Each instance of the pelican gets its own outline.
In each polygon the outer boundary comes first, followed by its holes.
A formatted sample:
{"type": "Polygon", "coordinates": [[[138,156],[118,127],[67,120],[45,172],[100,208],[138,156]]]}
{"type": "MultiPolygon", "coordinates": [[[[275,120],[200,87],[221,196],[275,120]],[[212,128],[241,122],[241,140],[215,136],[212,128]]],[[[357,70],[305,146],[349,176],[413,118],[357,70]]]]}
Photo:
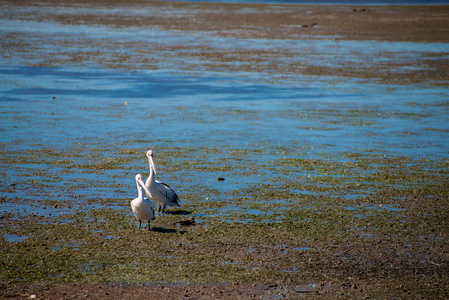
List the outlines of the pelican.
{"type": "Polygon", "coordinates": [[[153,154],[152,150],[148,150],[146,154],[148,159],[149,163],[150,174],[145,184],[150,193],[149,194],[150,198],[159,205],[158,212],[161,213],[161,207],[162,209],[162,215],[165,211],[165,207],[167,206],[180,206],[180,201],[176,193],[171,187],[166,184],[156,180],[155,179],[156,170],[153,159],[153,154]]]}
{"type": "Polygon", "coordinates": [[[135,178],[138,191],[138,197],[131,201],[131,208],[136,218],[139,222],[139,231],[141,228],[141,224],[142,220],[148,220],[148,230],[150,230],[150,221],[155,219],[154,216],[154,209],[153,205],[149,199],[143,197],[142,189],[144,189],[146,194],[150,197],[150,192],[149,192],[141,178],[141,174],[136,174],[135,178]]]}

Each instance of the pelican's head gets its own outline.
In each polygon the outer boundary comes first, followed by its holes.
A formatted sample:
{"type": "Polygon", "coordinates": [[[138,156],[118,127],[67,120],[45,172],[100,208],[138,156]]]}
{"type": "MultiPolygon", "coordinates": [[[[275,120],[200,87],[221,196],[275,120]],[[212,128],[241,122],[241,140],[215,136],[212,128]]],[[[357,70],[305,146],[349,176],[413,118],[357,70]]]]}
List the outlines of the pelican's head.
{"type": "Polygon", "coordinates": [[[142,180],[141,174],[137,174],[135,177],[137,185],[138,185],[138,188],[143,188],[143,189],[148,196],[148,197],[152,198],[152,196],[150,192],[143,181],[142,180]]]}
{"type": "Polygon", "coordinates": [[[148,158],[150,169],[151,171],[151,168],[154,172],[155,175],[157,172],[154,164],[153,157],[153,152],[152,150],[148,150],[146,153],[147,158],[148,158]]]}

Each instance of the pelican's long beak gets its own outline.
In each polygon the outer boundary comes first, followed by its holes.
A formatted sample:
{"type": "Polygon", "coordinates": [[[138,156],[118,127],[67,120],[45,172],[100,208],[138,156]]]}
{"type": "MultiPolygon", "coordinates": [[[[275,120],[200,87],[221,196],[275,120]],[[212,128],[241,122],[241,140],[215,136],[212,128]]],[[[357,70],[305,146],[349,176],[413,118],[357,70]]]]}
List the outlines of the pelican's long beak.
{"type": "Polygon", "coordinates": [[[152,198],[152,196],[150,192],[143,181],[140,179],[139,178],[138,182],[140,185],[142,187],[149,198],[152,198]]]}
{"type": "Polygon", "coordinates": [[[157,171],[158,170],[156,170],[152,156],[149,156],[149,162],[151,166],[151,167],[156,175],[157,171]]]}

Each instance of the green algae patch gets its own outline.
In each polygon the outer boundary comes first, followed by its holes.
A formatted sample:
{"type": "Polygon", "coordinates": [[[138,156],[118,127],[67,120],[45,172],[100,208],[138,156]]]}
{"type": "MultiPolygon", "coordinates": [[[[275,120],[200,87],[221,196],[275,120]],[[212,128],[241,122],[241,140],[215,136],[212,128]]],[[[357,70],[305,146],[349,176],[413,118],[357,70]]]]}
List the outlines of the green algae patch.
{"type": "MultiPolygon", "coordinates": [[[[346,274],[363,278],[375,276],[412,276],[411,269],[418,268],[421,274],[433,276],[434,272],[443,276],[444,255],[432,251],[441,248],[442,238],[447,235],[446,212],[426,209],[427,213],[403,203],[407,209],[397,209],[358,203],[344,199],[325,196],[275,195],[272,185],[255,188],[250,196],[262,202],[255,203],[249,199],[234,198],[229,202],[241,212],[239,220],[230,218],[224,219],[220,212],[224,205],[186,205],[182,208],[197,215],[197,226],[178,226],[173,223],[180,218],[172,208],[171,213],[152,221],[152,230],[137,230],[136,223],[127,206],[120,208],[102,208],[75,212],[56,219],[36,220],[32,217],[26,217],[19,221],[3,220],[9,233],[26,236],[26,239],[16,242],[2,241],[1,280],[28,281],[76,282],[116,282],[132,284],[158,282],[174,283],[261,282],[299,283],[309,280],[324,280],[323,274],[346,274]],[[257,218],[243,211],[257,208],[261,211],[257,218]],[[200,217],[206,212],[210,213],[211,208],[218,216],[200,217]],[[394,250],[408,254],[398,256],[387,254],[394,250]],[[269,201],[274,196],[283,198],[283,202],[269,201]]],[[[426,199],[414,200],[426,201],[427,207],[445,200],[426,199]]]]}
{"type": "MultiPolygon", "coordinates": [[[[397,283],[405,280],[419,283],[426,295],[430,295],[424,286],[448,277],[446,256],[449,212],[448,205],[448,160],[435,158],[417,159],[407,156],[393,156],[369,150],[333,154],[325,153],[308,159],[308,149],[296,144],[280,147],[264,144],[221,147],[212,146],[154,147],[158,167],[180,195],[182,207],[169,207],[164,217],[157,214],[148,231],[146,224],[140,231],[128,203],[137,195],[132,177],[138,172],[147,175],[146,147],[131,148],[126,142],[103,153],[101,143],[90,156],[98,162],[109,163],[118,167],[105,167],[99,170],[82,167],[82,174],[73,171],[86,160],[76,151],[60,151],[53,149],[42,151],[34,163],[42,170],[26,175],[33,179],[2,188],[7,195],[26,190],[26,196],[2,197],[0,280],[19,284],[42,283],[77,284],[83,283],[156,284],[210,284],[239,282],[243,284],[302,284],[332,280],[345,281],[348,277],[362,281],[390,278],[397,283]],[[182,226],[177,222],[188,217],[195,217],[195,226],[182,226]],[[54,180],[67,183],[61,186],[52,184],[54,180]],[[225,181],[216,181],[218,175],[226,177],[225,181]],[[55,165],[61,172],[52,170],[49,166],[55,165]],[[55,157],[64,163],[55,162],[55,157]]],[[[3,149],[3,162],[19,170],[33,169],[32,158],[27,163],[15,164],[14,157],[27,155],[3,149]]]]}

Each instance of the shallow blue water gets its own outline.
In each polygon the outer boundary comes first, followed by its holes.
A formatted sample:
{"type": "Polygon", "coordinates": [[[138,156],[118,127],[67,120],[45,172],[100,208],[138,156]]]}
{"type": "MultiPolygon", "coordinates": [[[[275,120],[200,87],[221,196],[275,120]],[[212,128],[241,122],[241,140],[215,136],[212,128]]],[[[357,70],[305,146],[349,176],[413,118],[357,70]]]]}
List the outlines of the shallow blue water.
{"type": "MultiPolygon", "coordinates": [[[[279,158],[279,151],[286,151],[285,157],[304,159],[328,158],[342,162],[348,160],[345,153],[357,153],[409,158],[413,160],[432,159],[441,161],[449,159],[449,89],[438,85],[402,85],[386,84],[377,80],[330,76],[312,76],[266,72],[262,67],[259,71],[223,70],[210,70],[205,61],[157,52],[146,54],[155,61],[149,65],[136,60],[149,45],[185,45],[189,47],[205,45],[224,52],[232,48],[251,50],[288,50],[290,55],[271,58],[273,63],[296,64],[313,61],[316,66],[339,67],[352,63],[366,67],[391,61],[408,66],[407,62],[422,56],[446,51],[448,44],[360,41],[338,41],[334,37],[312,40],[278,40],[226,38],[203,34],[140,28],[138,36],[133,30],[95,26],[64,26],[49,22],[0,20],[0,32],[7,34],[16,32],[26,34],[31,44],[35,38],[39,47],[30,48],[28,53],[0,60],[0,148],[7,157],[0,164],[0,183],[5,187],[16,184],[3,193],[7,196],[31,199],[62,199],[82,203],[98,198],[128,199],[135,196],[134,174],[138,172],[148,172],[143,150],[173,148],[186,150],[186,158],[164,157],[179,167],[192,161],[200,165],[204,161],[220,164],[224,159],[234,171],[226,174],[226,184],[215,181],[217,174],[208,172],[173,171],[161,168],[161,177],[175,187],[181,194],[201,191],[201,198],[254,185],[267,183],[273,178],[292,179],[269,164],[279,158]],[[80,52],[76,43],[60,51],[60,39],[81,39],[92,47],[81,51],[128,55],[133,68],[115,66],[108,68],[94,60],[69,63],[63,59],[54,61],[51,67],[38,66],[42,58],[59,51],[61,57],[80,52]],[[70,165],[95,165],[95,161],[120,156],[125,149],[142,149],[142,158],[111,170],[72,169],[70,165]],[[61,157],[54,158],[67,162],[59,164],[54,162],[22,163],[19,158],[43,150],[55,150],[61,157]],[[238,151],[254,152],[245,156],[245,165],[251,165],[255,174],[246,174],[239,164],[241,157],[232,155],[238,151]],[[114,44],[115,39],[128,42],[136,41],[135,48],[114,44]],[[18,162],[10,164],[11,157],[18,162]]],[[[308,176],[306,171],[298,169],[293,176],[308,176]]],[[[367,191],[354,191],[356,197],[366,195],[367,191]]],[[[227,67],[246,62],[228,62],[227,67]]]]}
{"type": "Polygon", "coordinates": [[[328,87],[319,82],[305,85],[271,84],[250,82],[245,78],[205,75],[195,75],[158,71],[132,74],[115,71],[90,69],[51,68],[17,66],[1,68],[0,80],[20,82],[20,87],[3,85],[0,91],[2,115],[2,141],[6,144],[29,140],[33,143],[64,147],[70,147],[71,143],[87,138],[106,138],[108,134],[145,139],[152,137],[174,142],[180,139],[190,145],[215,144],[223,143],[222,136],[226,136],[229,144],[268,143],[281,145],[301,141],[310,146],[321,147],[325,144],[328,151],[339,152],[367,149],[381,151],[396,155],[429,156],[448,156],[449,144],[446,136],[449,129],[447,124],[448,110],[440,107],[448,95],[448,90],[444,88],[409,87],[389,86],[355,82],[346,82],[328,87]],[[236,114],[243,109],[244,113],[236,114]]]}

